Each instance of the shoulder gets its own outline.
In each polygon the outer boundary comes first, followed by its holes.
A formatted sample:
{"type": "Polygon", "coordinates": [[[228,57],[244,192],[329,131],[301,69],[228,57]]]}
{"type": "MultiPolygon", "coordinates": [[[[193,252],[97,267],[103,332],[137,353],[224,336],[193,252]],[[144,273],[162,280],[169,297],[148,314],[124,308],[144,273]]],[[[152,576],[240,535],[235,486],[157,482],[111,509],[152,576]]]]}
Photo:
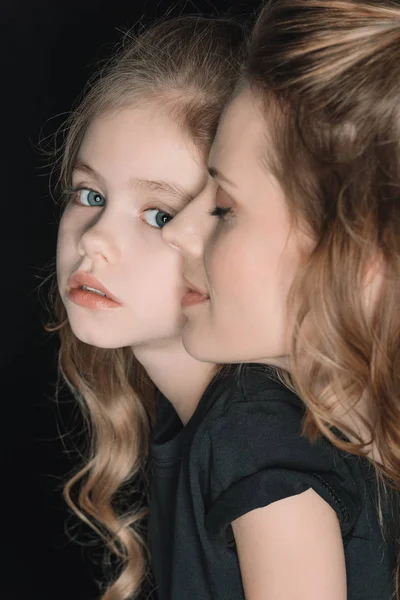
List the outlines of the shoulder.
{"type": "Polygon", "coordinates": [[[208,424],[209,435],[213,440],[218,440],[221,453],[224,449],[222,439],[226,444],[226,451],[235,450],[235,445],[230,444],[231,439],[242,442],[241,451],[246,448],[254,454],[259,450],[264,458],[268,449],[274,449],[274,453],[290,451],[292,444],[303,446],[304,451],[310,445],[302,435],[302,426],[305,413],[305,406],[298,396],[281,383],[271,369],[263,365],[250,364],[238,366],[221,373],[220,380],[214,391],[213,415],[208,424]]]}
{"type": "Polygon", "coordinates": [[[296,394],[280,382],[274,370],[266,365],[256,364],[242,364],[240,365],[229,365],[223,368],[214,381],[209,393],[212,398],[216,413],[222,417],[228,417],[234,410],[250,410],[249,406],[259,405],[260,408],[268,408],[270,413],[285,407],[290,413],[298,419],[302,419],[305,412],[304,404],[296,394]]]}
{"type": "Polygon", "coordinates": [[[346,598],[346,573],[344,551],[339,524],[335,511],[317,494],[311,489],[303,493],[247,513],[232,523],[246,598],[250,599],[264,597],[297,598],[337,600],[346,598]]]}
{"type": "Polygon", "coordinates": [[[350,530],[359,511],[359,500],[357,484],[344,456],[323,437],[312,444],[302,433],[303,420],[305,411],[302,401],[274,377],[272,371],[260,365],[251,365],[229,371],[214,390],[220,394],[207,426],[210,462],[210,476],[215,504],[209,515],[209,524],[217,530],[225,527],[236,518],[250,511],[303,492],[311,488],[332,506],[338,514],[344,536],[350,530]]]}

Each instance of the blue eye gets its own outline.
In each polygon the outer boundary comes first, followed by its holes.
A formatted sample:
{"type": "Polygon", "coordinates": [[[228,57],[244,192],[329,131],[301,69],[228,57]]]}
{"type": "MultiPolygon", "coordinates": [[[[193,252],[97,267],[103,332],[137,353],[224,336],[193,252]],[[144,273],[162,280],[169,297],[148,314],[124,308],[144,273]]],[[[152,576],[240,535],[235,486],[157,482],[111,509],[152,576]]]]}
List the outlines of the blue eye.
{"type": "Polygon", "coordinates": [[[94,190],[88,189],[82,188],[84,189],[75,190],[76,195],[75,198],[77,203],[84,206],[101,207],[105,206],[105,198],[100,194],[94,190]]]}
{"type": "Polygon", "coordinates": [[[149,209],[144,212],[144,218],[147,223],[151,226],[157,228],[162,228],[174,217],[169,214],[159,209],[149,209]]]}

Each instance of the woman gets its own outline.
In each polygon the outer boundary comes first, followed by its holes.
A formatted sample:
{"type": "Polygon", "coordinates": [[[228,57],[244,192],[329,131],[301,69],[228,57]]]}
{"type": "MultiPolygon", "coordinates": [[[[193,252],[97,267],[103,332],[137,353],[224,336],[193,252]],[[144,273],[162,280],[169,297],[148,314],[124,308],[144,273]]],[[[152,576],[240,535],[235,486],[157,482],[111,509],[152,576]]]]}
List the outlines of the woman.
{"type": "Polygon", "coordinates": [[[185,277],[191,290],[190,302],[182,301],[187,322],[182,335],[186,349],[197,359],[217,363],[257,363],[242,369],[234,390],[214,398],[200,422],[196,412],[196,441],[204,433],[203,448],[188,456],[190,480],[201,482],[191,496],[196,499],[194,521],[204,524],[199,550],[205,564],[216,552],[234,587],[223,597],[255,599],[387,600],[398,585],[394,573],[397,548],[400,419],[399,398],[400,206],[398,192],[400,185],[400,7],[391,1],[375,3],[350,0],[282,0],[268,2],[258,18],[252,37],[242,80],[224,111],[210,155],[208,192],[197,197],[163,231],[164,240],[183,255],[185,277]],[[278,376],[297,392],[303,401],[273,382],[278,376]],[[212,232],[208,231],[209,212],[219,219],[212,232]],[[209,472],[208,480],[195,474],[209,472]]]}

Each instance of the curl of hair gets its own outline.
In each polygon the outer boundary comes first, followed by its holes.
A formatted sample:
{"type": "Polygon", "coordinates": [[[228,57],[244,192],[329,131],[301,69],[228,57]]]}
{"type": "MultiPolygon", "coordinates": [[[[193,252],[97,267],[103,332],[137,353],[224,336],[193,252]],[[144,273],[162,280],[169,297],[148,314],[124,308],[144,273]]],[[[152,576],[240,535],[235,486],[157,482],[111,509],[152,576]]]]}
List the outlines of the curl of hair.
{"type": "MultiPolygon", "coordinates": [[[[59,366],[64,379],[80,402],[88,427],[90,451],[86,462],[65,486],[65,498],[71,509],[100,535],[119,562],[118,572],[102,596],[102,600],[126,600],[138,595],[146,578],[148,558],[143,529],[147,508],[143,494],[150,432],[154,409],[156,389],[134,356],[131,348],[101,349],[81,343],[72,332],[64,306],[57,291],[54,305],[56,321],[47,329],[59,332],[60,340],[59,366]],[[128,483],[131,497],[137,492],[137,501],[128,508],[122,491],[128,483]]],[[[244,31],[242,26],[231,20],[196,17],[180,17],[158,23],[138,35],[126,35],[121,49],[88,85],[79,104],[66,124],[66,135],[62,150],[59,184],[64,189],[70,187],[71,175],[84,136],[92,120],[109,110],[153,103],[156,110],[165,110],[194,141],[202,153],[204,161],[215,133],[221,111],[237,80],[244,31]]]]}
{"type": "Polygon", "coordinates": [[[266,165],[277,178],[285,192],[293,218],[313,240],[314,246],[295,280],[290,294],[288,310],[296,316],[291,357],[291,374],[283,376],[305,402],[307,409],[304,430],[311,440],[321,432],[339,448],[372,459],[380,483],[398,489],[400,482],[400,71],[400,5],[389,0],[272,0],[267,3],[260,15],[250,41],[242,85],[247,85],[261,98],[270,145],[265,154],[266,165]]]}

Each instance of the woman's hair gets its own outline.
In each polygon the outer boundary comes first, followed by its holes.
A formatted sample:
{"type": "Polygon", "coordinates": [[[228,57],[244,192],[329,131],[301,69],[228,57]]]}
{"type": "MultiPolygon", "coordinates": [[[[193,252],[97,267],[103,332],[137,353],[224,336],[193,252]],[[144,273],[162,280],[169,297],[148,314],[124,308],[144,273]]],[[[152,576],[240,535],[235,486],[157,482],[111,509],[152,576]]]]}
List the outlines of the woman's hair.
{"type": "MultiPolygon", "coordinates": [[[[60,295],[56,292],[55,308],[56,322],[51,329],[59,331],[61,342],[59,361],[61,373],[81,405],[87,423],[90,441],[89,455],[83,466],[65,486],[65,499],[77,515],[97,531],[106,542],[118,564],[114,580],[104,592],[103,600],[123,600],[137,596],[147,575],[147,554],[144,529],[144,518],[147,512],[145,497],[145,478],[149,439],[156,391],[145,371],[134,357],[131,348],[103,349],[90,346],[78,340],[72,331],[60,295]]],[[[125,35],[123,47],[88,85],[78,106],[67,123],[65,141],[62,148],[60,178],[61,188],[70,188],[72,171],[84,136],[92,120],[107,111],[125,106],[154,105],[155,110],[165,110],[194,141],[206,160],[222,108],[235,86],[241,55],[243,28],[230,20],[189,17],[181,17],[156,24],[137,36],[125,35]]]]}
{"type": "Polygon", "coordinates": [[[310,235],[315,245],[294,282],[289,301],[289,309],[296,317],[291,360],[291,382],[308,407],[304,431],[313,439],[320,430],[337,446],[356,454],[372,456],[380,479],[398,488],[400,481],[400,4],[389,0],[271,0],[262,10],[250,40],[242,85],[248,85],[261,100],[267,126],[268,148],[265,152],[266,164],[284,189],[294,221],[310,235]]]}

